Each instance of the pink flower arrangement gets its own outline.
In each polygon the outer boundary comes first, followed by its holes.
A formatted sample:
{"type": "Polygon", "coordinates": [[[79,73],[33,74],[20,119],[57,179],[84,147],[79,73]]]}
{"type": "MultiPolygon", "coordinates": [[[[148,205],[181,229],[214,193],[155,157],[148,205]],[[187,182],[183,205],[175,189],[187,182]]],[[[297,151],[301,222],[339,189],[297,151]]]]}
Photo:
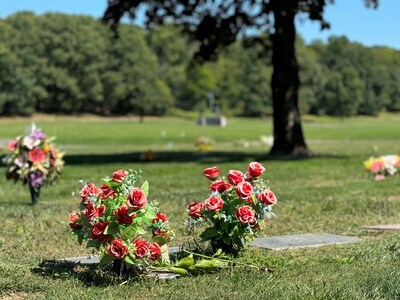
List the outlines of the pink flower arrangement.
{"type": "Polygon", "coordinates": [[[174,234],[170,227],[167,216],[158,210],[156,203],[148,201],[148,184],[146,180],[139,189],[135,185],[140,176],[133,170],[119,170],[114,172],[112,178],[104,179],[104,184],[98,187],[92,183],[85,184],[80,192],[81,202],[79,211],[72,212],[69,216],[69,224],[72,231],[77,237],[80,244],[86,239],[88,247],[92,247],[100,253],[100,264],[107,264],[117,259],[123,260],[128,269],[133,266],[145,269],[156,261],[161,262],[163,249],[174,234]]]}
{"type": "Polygon", "coordinates": [[[378,157],[371,157],[363,163],[365,169],[374,174],[375,181],[380,181],[384,180],[387,176],[394,175],[398,174],[398,170],[400,169],[400,156],[396,155],[386,155],[378,157]]]}
{"type": "Polygon", "coordinates": [[[38,190],[44,185],[54,183],[59,177],[63,168],[64,161],[62,160],[64,153],[58,151],[52,143],[52,139],[48,139],[46,135],[38,128],[33,124],[29,129],[26,135],[17,137],[8,143],[8,148],[9,152],[3,159],[3,161],[6,165],[6,178],[11,179],[16,181],[21,180],[24,184],[28,184],[31,190],[35,190],[38,194],[38,190]]]}
{"type": "Polygon", "coordinates": [[[230,253],[236,255],[245,247],[246,242],[251,240],[261,230],[266,226],[266,219],[272,215],[272,206],[276,204],[277,200],[276,196],[269,188],[266,182],[261,177],[265,169],[259,162],[253,162],[249,164],[246,173],[236,170],[230,170],[225,177],[220,177],[221,171],[216,167],[207,168],[203,171],[203,175],[212,182],[209,187],[210,192],[210,196],[202,202],[193,202],[188,205],[188,213],[190,217],[188,224],[193,228],[198,225],[205,224],[206,228],[200,235],[203,241],[209,241],[214,251],[221,249],[226,253],[230,253]]]}

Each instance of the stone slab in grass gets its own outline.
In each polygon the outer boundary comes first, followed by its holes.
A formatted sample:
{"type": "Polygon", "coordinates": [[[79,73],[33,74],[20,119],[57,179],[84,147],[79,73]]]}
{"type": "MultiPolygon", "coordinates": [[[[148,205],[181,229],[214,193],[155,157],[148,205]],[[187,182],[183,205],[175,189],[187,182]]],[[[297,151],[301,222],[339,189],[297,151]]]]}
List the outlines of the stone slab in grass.
{"type": "Polygon", "coordinates": [[[100,260],[99,256],[82,256],[80,257],[75,257],[59,259],[56,261],[63,262],[76,264],[87,265],[95,265],[99,264],[100,260]]]}
{"type": "Polygon", "coordinates": [[[400,230],[400,224],[388,224],[384,225],[378,225],[366,226],[362,227],[365,229],[378,230],[400,230]]]}
{"type": "Polygon", "coordinates": [[[272,250],[278,250],[300,248],[312,247],[316,247],[340,244],[356,242],[360,241],[361,239],[357,237],[346,236],[330,234],[303,234],[299,235],[274,236],[262,238],[256,238],[250,245],[252,246],[264,248],[272,250]]]}

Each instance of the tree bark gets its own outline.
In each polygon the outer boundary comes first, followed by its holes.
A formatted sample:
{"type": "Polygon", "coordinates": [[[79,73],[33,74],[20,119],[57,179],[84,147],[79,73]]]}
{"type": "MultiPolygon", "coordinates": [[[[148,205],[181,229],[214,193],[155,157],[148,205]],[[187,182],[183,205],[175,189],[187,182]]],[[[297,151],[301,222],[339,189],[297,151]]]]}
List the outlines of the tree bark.
{"type": "Polygon", "coordinates": [[[272,37],[273,47],[272,61],[273,67],[273,72],[271,84],[273,103],[273,119],[274,141],[270,154],[275,155],[309,155],[310,153],[305,142],[302,130],[301,122],[301,118],[298,106],[299,74],[299,66],[296,58],[295,45],[296,32],[294,23],[297,10],[297,1],[289,0],[280,0],[275,1],[273,11],[275,32],[272,37]]]}

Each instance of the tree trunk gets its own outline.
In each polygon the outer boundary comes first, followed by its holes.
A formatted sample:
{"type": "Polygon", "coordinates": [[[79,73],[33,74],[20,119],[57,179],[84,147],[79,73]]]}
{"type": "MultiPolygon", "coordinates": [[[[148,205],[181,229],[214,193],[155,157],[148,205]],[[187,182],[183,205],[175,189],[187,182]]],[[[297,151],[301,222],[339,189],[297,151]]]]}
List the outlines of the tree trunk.
{"type": "Polygon", "coordinates": [[[273,103],[273,119],[274,141],[270,154],[277,155],[310,155],[304,139],[301,124],[301,118],[298,106],[299,74],[299,68],[295,51],[295,42],[296,32],[294,23],[297,10],[297,1],[289,0],[285,1],[279,0],[274,2],[274,20],[275,32],[272,37],[273,47],[272,61],[273,67],[273,72],[271,84],[273,103]],[[287,2],[291,2],[290,6],[287,2]]]}

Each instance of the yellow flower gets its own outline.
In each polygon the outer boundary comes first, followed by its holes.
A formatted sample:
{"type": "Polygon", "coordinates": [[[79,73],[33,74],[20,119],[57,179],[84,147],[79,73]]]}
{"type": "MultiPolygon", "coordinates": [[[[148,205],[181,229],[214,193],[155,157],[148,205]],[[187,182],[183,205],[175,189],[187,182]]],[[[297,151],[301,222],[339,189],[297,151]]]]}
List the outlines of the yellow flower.
{"type": "Polygon", "coordinates": [[[45,141],[43,149],[44,152],[47,153],[49,152],[50,148],[47,142],[48,141],[45,141]]]}
{"type": "Polygon", "coordinates": [[[371,157],[366,161],[365,160],[363,164],[365,169],[370,170],[371,167],[374,161],[374,159],[375,158],[371,157]]]}

